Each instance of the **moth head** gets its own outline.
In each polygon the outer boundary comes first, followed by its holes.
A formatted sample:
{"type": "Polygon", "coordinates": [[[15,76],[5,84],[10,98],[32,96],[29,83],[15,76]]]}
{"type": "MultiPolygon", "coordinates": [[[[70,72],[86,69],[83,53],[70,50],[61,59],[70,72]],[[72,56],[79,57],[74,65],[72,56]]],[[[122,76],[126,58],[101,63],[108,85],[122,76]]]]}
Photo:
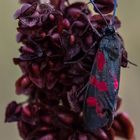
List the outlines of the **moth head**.
{"type": "Polygon", "coordinates": [[[110,35],[115,33],[115,28],[111,25],[108,26],[103,29],[103,35],[110,35]]]}

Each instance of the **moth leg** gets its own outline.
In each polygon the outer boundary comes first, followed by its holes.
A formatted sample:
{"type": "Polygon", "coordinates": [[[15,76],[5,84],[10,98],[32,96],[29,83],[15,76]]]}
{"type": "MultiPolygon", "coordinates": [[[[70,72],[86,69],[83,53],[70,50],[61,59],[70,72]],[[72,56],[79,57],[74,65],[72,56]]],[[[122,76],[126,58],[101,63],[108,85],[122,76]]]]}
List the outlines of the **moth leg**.
{"type": "Polygon", "coordinates": [[[65,61],[64,63],[65,65],[70,64],[75,64],[81,61],[86,58],[86,57],[91,50],[97,43],[97,41],[95,41],[92,45],[87,51],[84,55],[84,56],[79,59],[75,61],[65,61]]]}
{"type": "Polygon", "coordinates": [[[77,113],[81,111],[81,108],[78,100],[76,96],[76,93],[73,91],[75,91],[75,87],[74,87],[71,89],[73,90],[67,93],[67,98],[72,111],[77,112],[77,113]]]}

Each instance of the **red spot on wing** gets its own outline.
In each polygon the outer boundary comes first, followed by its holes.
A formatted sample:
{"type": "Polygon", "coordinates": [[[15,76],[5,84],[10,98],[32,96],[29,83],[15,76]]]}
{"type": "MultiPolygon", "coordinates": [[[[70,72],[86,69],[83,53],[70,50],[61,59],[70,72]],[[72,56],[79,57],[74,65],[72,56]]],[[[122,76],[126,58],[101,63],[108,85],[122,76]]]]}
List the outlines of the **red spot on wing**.
{"type": "Polygon", "coordinates": [[[103,81],[98,81],[95,76],[91,76],[93,77],[90,77],[90,84],[95,87],[101,92],[107,92],[108,90],[107,83],[103,81]]]}
{"type": "Polygon", "coordinates": [[[91,107],[96,107],[97,102],[96,98],[89,96],[86,101],[87,105],[91,107]]]}
{"type": "Polygon", "coordinates": [[[103,112],[103,107],[95,97],[89,96],[86,101],[87,105],[90,107],[95,107],[96,112],[98,116],[102,118],[102,116],[103,118],[105,114],[103,112]]]}
{"type": "Polygon", "coordinates": [[[108,88],[106,82],[99,82],[98,86],[96,87],[100,90],[98,91],[104,92],[108,91],[108,88]]]}
{"type": "Polygon", "coordinates": [[[105,63],[106,61],[105,60],[104,53],[100,51],[98,52],[97,53],[97,67],[100,73],[101,72],[102,72],[104,68],[105,63]]]}
{"type": "Polygon", "coordinates": [[[103,111],[103,106],[98,102],[97,101],[96,108],[96,112],[99,117],[102,118],[106,115],[105,114],[103,111]]]}
{"type": "Polygon", "coordinates": [[[117,79],[118,78],[114,78],[114,86],[115,90],[117,90],[119,86],[119,83],[117,79]]]}
{"type": "Polygon", "coordinates": [[[90,81],[89,81],[91,85],[95,86],[99,83],[98,82],[95,76],[91,76],[90,79],[90,81]]]}

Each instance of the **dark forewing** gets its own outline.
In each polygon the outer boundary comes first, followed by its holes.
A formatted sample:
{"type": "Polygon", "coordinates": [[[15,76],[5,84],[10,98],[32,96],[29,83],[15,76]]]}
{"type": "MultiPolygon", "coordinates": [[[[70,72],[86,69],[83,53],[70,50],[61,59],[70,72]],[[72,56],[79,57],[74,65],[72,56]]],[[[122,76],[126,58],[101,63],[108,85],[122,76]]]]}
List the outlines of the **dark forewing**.
{"type": "Polygon", "coordinates": [[[119,38],[115,33],[114,35],[104,36],[101,41],[96,56],[93,66],[92,71],[86,93],[84,107],[84,113],[85,125],[86,129],[90,130],[92,131],[97,129],[108,125],[113,118],[113,116],[116,106],[116,100],[119,88],[120,72],[120,63],[121,57],[120,59],[121,53],[121,42],[119,38]]]}

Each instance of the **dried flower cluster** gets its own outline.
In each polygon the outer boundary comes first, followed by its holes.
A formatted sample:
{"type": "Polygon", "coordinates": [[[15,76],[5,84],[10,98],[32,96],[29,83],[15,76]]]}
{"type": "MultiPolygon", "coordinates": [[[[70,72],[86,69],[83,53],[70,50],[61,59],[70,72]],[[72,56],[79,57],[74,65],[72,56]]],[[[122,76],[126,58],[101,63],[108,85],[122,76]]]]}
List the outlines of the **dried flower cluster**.
{"type": "MultiPolygon", "coordinates": [[[[17,58],[14,58],[14,63],[21,68],[23,75],[16,81],[16,92],[18,95],[25,94],[29,99],[23,103],[18,103],[14,101],[9,104],[6,111],[6,122],[17,122],[20,135],[23,140],[114,140],[115,136],[119,136],[130,140],[134,139],[133,127],[131,122],[126,113],[117,113],[111,128],[108,131],[105,127],[95,133],[85,131],[83,124],[83,120],[82,107],[84,91],[80,91],[88,81],[93,61],[98,47],[99,37],[96,31],[101,33],[102,29],[105,25],[103,18],[98,14],[93,14],[89,9],[87,4],[83,2],[78,2],[70,4],[68,0],[51,0],[50,3],[42,3],[38,0],[19,0],[24,5],[18,10],[17,10],[14,16],[19,21],[17,31],[18,31],[17,38],[17,42],[22,43],[22,45],[19,50],[21,55],[17,58]]],[[[114,8],[113,0],[95,0],[96,5],[106,17],[108,23],[112,17],[111,13],[114,8]]],[[[124,48],[122,51],[122,66],[127,67],[127,53],[124,48]]],[[[116,29],[120,27],[120,22],[116,16],[115,18],[115,27],[116,29]]],[[[121,100],[118,96],[118,109],[121,103],[121,100]]]]}

